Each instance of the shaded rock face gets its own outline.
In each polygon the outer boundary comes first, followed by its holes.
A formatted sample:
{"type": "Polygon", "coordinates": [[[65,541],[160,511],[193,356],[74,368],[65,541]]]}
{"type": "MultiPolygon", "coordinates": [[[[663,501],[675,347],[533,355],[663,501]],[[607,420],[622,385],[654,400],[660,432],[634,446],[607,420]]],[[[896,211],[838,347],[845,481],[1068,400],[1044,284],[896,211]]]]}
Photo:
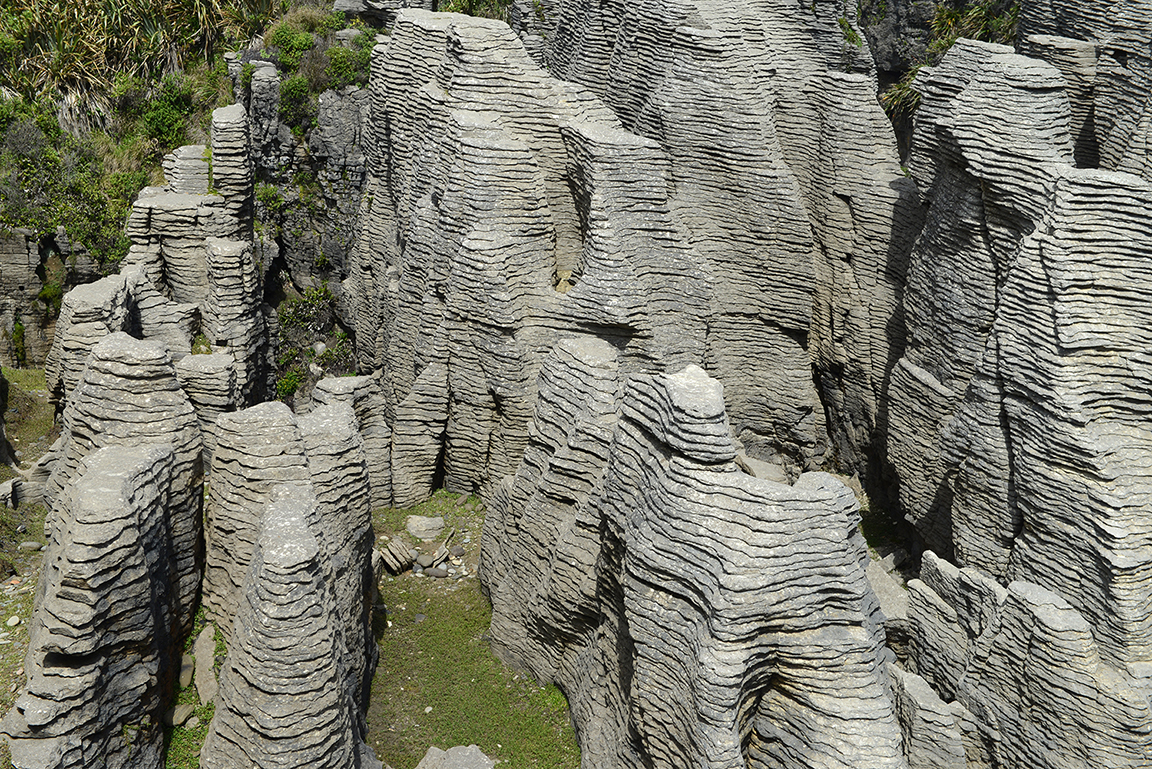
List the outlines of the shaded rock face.
{"type": "Polygon", "coordinates": [[[310,525],[317,515],[315,497],[303,487],[281,486],[273,493],[263,519],[235,617],[228,655],[221,675],[217,709],[200,757],[201,767],[227,769],[240,766],[315,767],[342,769],[359,766],[354,732],[354,709],[342,686],[337,623],[332,611],[332,584],[327,554],[310,525]]]}
{"type": "Polygon", "coordinates": [[[45,525],[46,536],[54,539],[66,535],[68,523],[62,511],[70,485],[77,476],[87,455],[106,446],[142,447],[148,445],[166,445],[172,453],[170,461],[170,486],[165,489],[167,510],[167,533],[171,541],[166,551],[172,562],[165,567],[174,601],[175,618],[180,628],[191,629],[203,562],[201,517],[202,513],[202,472],[200,454],[202,446],[199,422],[189,400],[178,384],[171,358],[163,343],[138,340],[120,332],[107,336],[93,348],[82,378],[63,413],[59,455],[48,481],[50,512],[45,525]]]}
{"type": "Polygon", "coordinates": [[[297,422],[282,403],[260,405],[222,418],[207,524],[208,564],[204,597],[206,607],[228,636],[229,653],[221,677],[217,710],[200,760],[203,767],[264,766],[380,767],[364,740],[368,691],[378,652],[370,631],[373,573],[371,568],[372,530],[367,466],[354,412],[348,404],[323,405],[297,422]]]}
{"type": "MultiPolygon", "coordinates": [[[[564,9],[550,62],[552,71],[600,91],[627,126],[649,138],[621,131],[617,117],[583,88],[554,80],[535,66],[502,24],[447,15],[403,10],[388,43],[377,48],[371,81],[373,146],[359,241],[344,292],[346,310],[355,321],[361,370],[378,370],[392,432],[392,490],[396,504],[408,504],[429,493],[441,467],[446,487],[457,490],[483,489],[513,469],[523,450],[540,358],[561,332],[595,334],[622,349],[624,370],[673,370],[695,362],[723,379],[733,429],[748,453],[794,474],[829,458],[826,412],[833,413],[836,453],[848,464],[863,464],[862,449],[877,424],[879,387],[900,346],[897,297],[905,250],[916,230],[919,203],[899,169],[869,75],[839,73],[842,32],[834,19],[779,45],[803,49],[807,58],[764,57],[761,36],[679,29],[682,18],[639,19],[593,40],[575,37],[592,9],[564,9]],[[613,49],[613,40],[650,39],[654,24],[667,49],[613,49]],[[613,51],[630,65],[607,71],[578,69],[573,62],[601,62],[613,51]],[[772,66],[779,81],[736,87],[742,72],[759,72],[772,66]],[[810,141],[812,124],[823,126],[817,148],[810,141]],[[785,100],[807,88],[818,96],[785,100]]],[[[782,8],[761,33],[789,23],[782,8]]]]}
{"type": "Polygon", "coordinates": [[[1014,580],[1005,588],[972,568],[959,569],[927,553],[922,578],[909,583],[911,619],[916,629],[914,652],[918,671],[952,705],[936,720],[939,730],[953,738],[930,740],[929,745],[950,742],[964,746],[970,766],[1088,767],[1103,766],[1145,766],[1152,751],[1152,716],[1146,684],[1110,662],[1094,637],[1093,627],[1084,615],[1056,593],[1031,583],[1014,580]]]}
{"type": "Polygon", "coordinates": [[[905,766],[901,738],[882,671],[882,640],[876,601],[864,576],[865,548],[855,526],[857,508],[851,492],[827,475],[805,473],[794,487],[755,479],[738,471],[720,384],[692,366],[676,374],[622,376],[616,351],[599,340],[563,340],[541,370],[539,404],[524,462],[493,496],[483,535],[482,579],[493,604],[493,647],[511,663],[563,686],[573,710],[585,766],[905,766]]]}
{"type": "Polygon", "coordinates": [[[57,525],[45,556],[29,629],[28,684],[0,725],[9,742],[14,766],[59,769],[94,767],[150,769],[161,765],[164,737],[160,724],[165,698],[179,665],[180,575],[172,566],[179,563],[169,489],[174,487],[176,457],[167,445],[104,447],[85,457],[54,508],[57,525]]]}

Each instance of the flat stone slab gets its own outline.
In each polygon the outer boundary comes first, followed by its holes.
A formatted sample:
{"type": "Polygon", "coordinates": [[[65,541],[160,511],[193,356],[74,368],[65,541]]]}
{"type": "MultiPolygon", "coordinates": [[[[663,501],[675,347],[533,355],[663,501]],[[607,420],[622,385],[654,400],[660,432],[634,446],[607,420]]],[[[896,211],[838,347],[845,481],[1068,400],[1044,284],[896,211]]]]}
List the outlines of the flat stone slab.
{"type": "Polygon", "coordinates": [[[445,525],[444,519],[440,516],[434,517],[430,517],[411,515],[407,517],[406,527],[408,532],[413,536],[422,540],[431,540],[440,536],[444,529],[445,525]]]}

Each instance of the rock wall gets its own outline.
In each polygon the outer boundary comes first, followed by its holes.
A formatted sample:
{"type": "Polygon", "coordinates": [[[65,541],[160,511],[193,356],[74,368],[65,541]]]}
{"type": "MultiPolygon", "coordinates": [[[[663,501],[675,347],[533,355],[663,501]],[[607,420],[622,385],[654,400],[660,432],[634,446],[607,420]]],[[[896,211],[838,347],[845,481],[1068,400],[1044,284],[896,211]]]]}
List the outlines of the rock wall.
{"type": "Polygon", "coordinates": [[[97,766],[113,769],[153,769],[163,764],[164,737],[161,718],[179,663],[178,649],[181,606],[178,544],[174,535],[179,515],[171,506],[171,492],[177,490],[173,450],[166,445],[108,446],[86,456],[54,509],[57,523],[45,555],[29,630],[27,684],[0,725],[10,747],[13,766],[76,769],[97,766]]]}
{"type": "Polygon", "coordinates": [[[906,766],[886,682],[876,600],[864,576],[865,548],[856,527],[857,506],[849,490],[825,474],[804,474],[793,487],[756,479],[738,471],[720,384],[695,366],[674,374],[622,376],[614,348],[600,340],[564,340],[552,352],[541,371],[539,404],[528,451],[516,475],[507,477],[492,498],[483,534],[482,580],[493,603],[492,644],[507,661],[565,689],[579,733],[583,766],[906,766]]]}

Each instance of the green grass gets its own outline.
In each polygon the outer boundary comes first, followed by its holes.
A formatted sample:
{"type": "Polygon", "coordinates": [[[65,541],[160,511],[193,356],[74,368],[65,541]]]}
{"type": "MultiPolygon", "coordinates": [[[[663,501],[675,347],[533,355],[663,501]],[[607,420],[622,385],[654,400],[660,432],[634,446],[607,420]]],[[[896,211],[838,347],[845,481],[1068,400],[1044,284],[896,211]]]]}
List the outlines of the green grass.
{"type": "MultiPolygon", "coordinates": [[[[382,579],[380,599],[388,613],[376,615],[375,629],[380,650],[380,660],[373,683],[369,720],[369,741],[380,759],[398,769],[413,769],[431,745],[443,749],[476,743],[487,756],[516,767],[550,767],[572,769],[579,766],[580,756],[563,694],[554,686],[543,687],[506,667],[491,654],[487,637],[492,612],[475,576],[483,514],[478,498],[469,497],[466,504],[459,504],[459,495],[438,490],[430,500],[412,509],[383,508],[373,514],[377,534],[409,538],[404,532],[407,515],[444,516],[447,530],[456,529],[452,542],[465,548],[464,562],[470,577],[440,580],[406,574],[382,579]]],[[[444,537],[420,546],[429,553],[444,537]]]]}
{"type": "MultiPolygon", "coordinates": [[[[8,407],[4,415],[6,437],[13,449],[21,451],[20,465],[27,468],[48,449],[58,433],[54,420],[54,408],[48,401],[46,384],[43,369],[15,369],[3,367],[3,375],[9,381],[8,407]]],[[[12,468],[0,464],[0,483],[17,475],[12,468]]]]}
{"type": "MultiPolygon", "coordinates": [[[[208,732],[211,720],[214,714],[214,703],[205,703],[196,708],[192,714],[201,722],[194,729],[182,726],[170,727],[165,726],[166,756],[165,769],[196,769],[199,765],[199,755],[208,732]]],[[[184,653],[190,653],[196,638],[207,623],[202,605],[196,615],[192,631],[185,642],[184,653]]],[[[179,691],[173,706],[181,704],[197,704],[198,698],[195,681],[191,685],[179,691]]],[[[222,633],[217,626],[215,634],[216,645],[214,657],[221,658],[227,653],[222,633]]],[[[219,679],[220,665],[214,661],[213,668],[219,679]]]]}
{"type": "Polygon", "coordinates": [[[579,754],[564,697],[554,686],[543,687],[503,666],[491,653],[486,636],[492,612],[474,576],[445,586],[445,581],[407,575],[385,581],[380,598],[388,606],[387,623],[378,621],[380,661],[373,684],[369,721],[369,739],[379,758],[399,769],[413,769],[432,745],[445,749],[458,745],[476,744],[487,756],[517,767],[578,768],[579,754]],[[417,623],[417,614],[426,617],[417,623]]]}

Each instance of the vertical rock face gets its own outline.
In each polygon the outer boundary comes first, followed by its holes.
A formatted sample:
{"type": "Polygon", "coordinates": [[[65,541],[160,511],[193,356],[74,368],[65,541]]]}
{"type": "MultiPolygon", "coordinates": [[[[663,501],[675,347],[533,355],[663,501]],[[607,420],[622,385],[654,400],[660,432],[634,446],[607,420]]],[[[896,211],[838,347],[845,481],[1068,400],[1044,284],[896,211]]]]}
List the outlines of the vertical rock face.
{"type": "Polygon", "coordinates": [[[53,338],[54,322],[38,301],[42,282],[36,271],[42,266],[38,246],[30,231],[18,229],[0,234],[0,328],[0,362],[9,366],[18,366],[17,342],[22,341],[25,365],[43,365],[53,338]],[[17,323],[23,327],[23,340],[15,338],[17,323]]]}
{"type": "Polygon", "coordinates": [[[212,178],[213,186],[225,200],[225,208],[237,223],[237,229],[230,237],[243,237],[252,230],[253,170],[251,157],[248,116],[242,104],[235,104],[212,111],[212,178]]]}
{"type": "Polygon", "coordinates": [[[677,225],[669,210],[667,163],[653,143],[621,131],[610,113],[585,91],[554,80],[535,67],[507,28],[492,21],[404,10],[386,48],[379,48],[372,79],[374,144],[382,150],[374,159],[359,244],[344,294],[355,319],[362,370],[378,369],[392,440],[390,462],[394,504],[409,505],[429,494],[441,470],[448,489],[480,489],[513,470],[524,449],[539,361],[560,328],[607,336],[626,351],[625,366],[652,368],[698,361],[705,355],[703,316],[708,299],[708,278],[678,240],[677,225]]]}
{"type": "Polygon", "coordinates": [[[63,491],[55,512],[59,524],[47,549],[29,630],[28,684],[0,725],[9,740],[14,766],[59,769],[93,767],[154,769],[162,764],[161,710],[174,670],[178,669],[177,644],[181,575],[172,568],[178,562],[169,495],[175,477],[174,454],[168,446],[113,446],[90,453],[63,491]]]}
{"type": "Polygon", "coordinates": [[[562,1],[545,18],[547,43],[542,54],[555,75],[589,86],[615,110],[626,128],[656,141],[669,156],[673,209],[685,231],[685,240],[707,264],[714,283],[706,367],[724,382],[729,415],[736,435],[752,455],[773,461],[792,472],[820,465],[832,448],[841,464],[858,466],[880,416],[879,402],[885,375],[900,351],[899,296],[905,258],[920,221],[914,185],[902,176],[890,127],[875,102],[871,60],[854,27],[855,8],[842,3],[753,2],[738,7],[704,0],[687,4],[651,4],[629,8],[562,1]]]}
{"type": "Polygon", "coordinates": [[[254,261],[251,242],[209,238],[205,241],[208,282],[208,299],[203,312],[204,333],[212,344],[225,348],[235,360],[236,394],[239,404],[253,405],[263,400],[268,390],[271,373],[270,359],[272,342],[261,308],[263,301],[260,275],[254,261]]]}
{"type": "Polygon", "coordinates": [[[77,476],[84,458],[97,449],[108,446],[168,445],[172,451],[171,488],[167,489],[169,517],[167,524],[173,562],[166,567],[172,586],[179,626],[190,629],[203,561],[201,545],[202,474],[200,454],[202,446],[199,423],[190,401],[180,388],[170,356],[163,344],[135,339],[121,332],[105,337],[92,351],[82,379],[74,390],[62,417],[61,456],[54,466],[47,488],[52,510],[45,526],[47,537],[64,536],[67,524],[60,511],[69,485],[77,476]]]}
{"type": "Polygon", "coordinates": [[[203,465],[210,467],[216,444],[216,422],[220,415],[235,410],[237,405],[236,389],[235,360],[229,355],[223,354],[187,355],[176,364],[176,374],[181,387],[189,399],[198,417],[203,441],[203,465]]]}
{"type": "Polygon", "coordinates": [[[220,626],[226,638],[230,638],[232,621],[237,609],[242,587],[260,531],[262,511],[275,487],[285,483],[307,484],[309,474],[297,424],[289,408],[281,402],[271,402],[220,416],[217,421],[216,451],[211,464],[211,481],[205,512],[206,565],[201,599],[209,617],[220,626]]]}
{"type": "Polygon", "coordinates": [[[361,713],[367,710],[367,694],[377,655],[377,646],[371,634],[371,601],[374,582],[371,566],[374,537],[372,526],[368,471],[363,441],[357,429],[355,414],[347,403],[319,407],[298,421],[317,504],[317,524],[325,534],[327,556],[331,562],[330,588],[334,604],[333,621],[338,633],[340,665],[344,673],[344,688],[361,713]]]}
{"type": "Polygon", "coordinates": [[[1083,614],[1054,592],[1027,582],[1012,581],[1006,589],[972,568],[957,569],[927,553],[921,580],[910,581],[910,616],[916,629],[915,656],[919,671],[947,700],[953,700],[953,720],[968,752],[969,766],[1089,767],[1102,766],[1145,766],[1152,751],[1152,712],[1145,683],[1111,664],[1094,638],[1093,627],[1083,614]]]}
{"type": "Polygon", "coordinates": [[[391,477],[391,431],[386,420],[384,401],[380,391],[378,378],[373,376],[327,378],[318,382],[312,393],[313,401],[321,405],[346,404],[353,409],[358,429],[363,441],[370,487],[371,508],[390,506],[392,502],[391,477]]]}
{"type": "Polygon", "coordinates": [[[217,710],[199,760],[205,768],[231,769],[238,766],[319,767],[343,769],[359,766],[354,729],[354,708],[342,684],[338,636],[328,558],[311,525],[317,514],[315,497],[301,487],[283,486],[270,497],[239,599],[227,657],[221,676],[217,710]]]}
{"type": "Polygon", "coordinates": [[[508,660],[564,687],[580,732],[584,766],[904,766],[900,734],[884,681],[877,604],[863,575],[864,546],[855,527],[856,507],[850,492],[826,475],[806,473],[794,487],[758,480],[737,471],[720,385],[694,366],[672,375],[619,377],[617,355],[604,342],[572,340],[560,343],[541,371],[539,406],[523,464],[493,498],[484,531],[482,577],[494,607],[492,635],[495,646],[508,660]]]}

